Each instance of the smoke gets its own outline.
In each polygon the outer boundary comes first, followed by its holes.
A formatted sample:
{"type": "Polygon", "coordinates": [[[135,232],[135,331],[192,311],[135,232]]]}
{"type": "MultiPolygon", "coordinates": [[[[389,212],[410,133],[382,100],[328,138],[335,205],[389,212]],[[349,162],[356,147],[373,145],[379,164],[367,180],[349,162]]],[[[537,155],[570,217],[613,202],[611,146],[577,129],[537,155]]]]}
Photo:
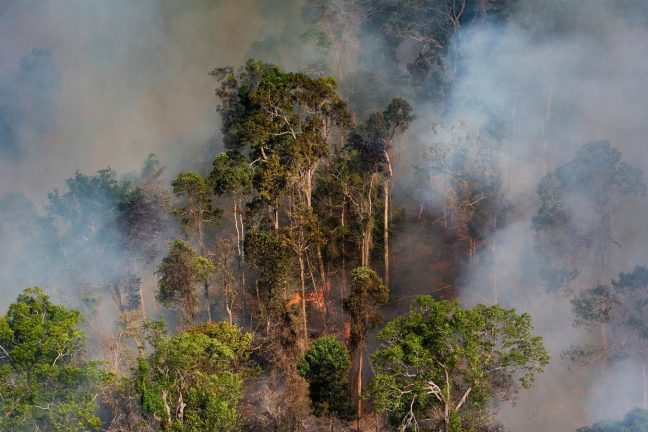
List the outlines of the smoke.
{"type": "Polygon", "coordinates": [[[49,1],[45,0],[9,1],[0,3],[0,130],[0,192],[21,190],[37,200],[79,168],[91,172],[109,165],[123,171],[136,170],[150,152],[157,153],[161,159],[182,168],[194,162],[218,129],[218,118],[215,110],[214,83],[207,74],[214,66],[241,63],[249,46],[258,36],[264,21],[258,2],[249,0],[235,2],[200,0],[183,2],[146,0],[134,2],[124,0],[89,2],[80,0],[49,1]]]}
{"type": "MultiPolygon", "coordinates": [[[[356,42],[357,54],[340,85],[360,119],[371,110],[381,110],[392,96],[415,97],[417,119],[408,135],[395,145],[395,183],[393,193],[396,204],[416,202],[418,215],[403,222],[393,244],[395,297],[408,303],[413,295],[434,289],[445,294],[453,284],[464,304],[498,303],[532,313],[537,331],[544,336],[554,359],[534,389],[522,393],[517,408],[502,405],[499,416],[510,429],[528,431],[571,430],[604,417],[618,417],[640,402],[633,385],[637,364],[618,364],[604,375],[588,375],[562,362],[560,354],[572,344],[583,344],[593,337],[586,329],[574,327],[570,302],[558,293],[547,293],[541,279],[531,223],[538,206],[536,187],[542,177],[573,157],[580,147],[591,140],[608,139],[626,160],[648,172],[644,138],[648,135],[648,54],[647,10],[644,0],[541,1],[521,0],[507,21],[476,22],[457,31],[446,58],[456,75],[443,105],[418,97],[403,75],[417,50],[409,41],[396,49],[400,64],[391,64],[389,50],[371,28],[362,27],[356,42]],[[457,269],[442,266],[453,252],[440,234],[440,221],[424,222],[423,211],[442,213],[450,178],[439,173],[432,184],[417,171],[442,143],[450,153],[462,146],[470,151],[497,140],[497,158],[488,166],[499,169],[502,195],[497,199],[513,208],[508,219],[483,243],[472,263],[457,269]]],[[[218,65],[240,65],[248,56],[279,63],[289,70],[318,70],[318,63],[332,61],[328,54],[304,37],[311,23],[298,0],[137,0],[0,0],[0,195],[11,193],[0,201],[0,270],[0,297],[6,306],[23,287],[57,279],[57,288],[69,300],[71,275],[57,272],[44,209],[46,195],[56,187],[65,192],[64,180],[79,170],[90,174],[111,165],[119,174],[139,170],[148,153],[156,153],[171,176],[179,170],[203,165],[218,147],[219,123],[210,70],[218,65]]],[[[607,279],[648,261],[643,216],[648,209],[642,201],[627,199],[614,215],[613,238],[622,246],[610,254],[607,279]]],[[[582,226],[593,223],[590,208],[576,201],[570,201],[570,211],[582,226]]],[[[117,263],[121,251],[101,242],[109,264],[117,263]]],[[[150,300],[154,282],[148,267],[143,280],[150,300]]],[[[581,289],[592,282],[587,271],[578,282],[581,289]]],[[[107,277],[121,275],[118,266],[107,277]]],[[[407,304],[399,304],[397,311],[405,312],[407,304]]]]}
{"type": "MultiPolygon", "coordinates": [[[[521,2],[509,25],[485,23],[465,29],[455,35],[450,58],[456,61],[457,75],[442,120],[445,124],[463,124],[455,134],[440,140],[453,145],[465,141],[466,127],[484,133],[495,131],[502,143],[498,165],[502,174],[504,201],[514,208],[511,219],[492,234],[471,264],[464,266],[460,279],[459,296],[465,304],[496,303],[531,313],[537,332],[543,336],[552,355],[552,362],[533,389],[522,394],[515,409],[505,403],[500,410],[500,417],[508,428],[526,431],[571,430],[602,418],[621,417],[630,409],[641,404],[641,392],[636,383],[641,374],[632,362],[618,363],[605,372],[587,373],[561,359],[561,354],[572,345],[583,345],[597,338],[585,329],[574,327],[569,299],[558,293],[548,293],[539,273],[539,255],[534,243],[531,220],[539,206],[536,188],[541,178],[572,158],[580,147],[592,140],[606,139],[622,152],[622,159],[648,172],[645,144],[648,127],[644,119],[648,108],[648,97],[644,91],[648,74],[648,33],[644,22],[638,22],[635,14],[638,3],[613,4],[609,2],[528,2],[521,2]]],[[[641,199],[623,199],[613,215],[613,238],[621,245],[612,251],[605,276],[608,282],[619,272],[646,262],[646,234],[639,221],[647,209],[641,199]]],[[[591,225],[597,217],[586,203],[570,198],[568,210],[580,227],[591,225]]],[[[435,151],[439,149],[439,127],[428,127],[426,131],[416,130],[417,140],[435,151]]],[[[576,284],[577,289],[591,287],[595,279],[586,267],[576,284]]],[[[448,197],[421,197],[431,205],[439,206],[448,197]]],[[[438,114],[431,110],[424,118],[435,119],[438,114]]]]}

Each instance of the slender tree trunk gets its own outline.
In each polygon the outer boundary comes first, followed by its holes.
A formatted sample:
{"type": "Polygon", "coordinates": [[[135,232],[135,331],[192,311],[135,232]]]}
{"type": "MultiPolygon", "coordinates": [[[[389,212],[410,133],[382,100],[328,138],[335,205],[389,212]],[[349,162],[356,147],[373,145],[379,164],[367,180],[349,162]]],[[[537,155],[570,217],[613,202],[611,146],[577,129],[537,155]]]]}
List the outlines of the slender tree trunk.
{"type": "Polygon", "coordinates": [[[321,245],[317,244],[316,250],[318,261],[320,275],[321,281],[320,287],[322,296],[323,308],[323,317],[325,330],[327,326],[326,322],[326,318],[328,311],[327,303],[328,285],[328,281],[324,263],[323,256],[321,250],[321,245]]]}
{"type": "Polygon", "coordinates": [[[303,327],[304,343],[308,342],[308,331],[307,320],[306,303],[305,280],[305,272],[303,256],[301,252],[298,255],[300,270],[301,294],[301,298],[303,321],[303,327]]]}
{"type": "Polygon", "coordinates": [[[375,176],[372,173],[367,195],[367,206],[366,213],[367,219],[363,233],[363,241],[362,266],[369,266],[372,244],[374,223],[373,214],[373,204],[372,195],[375,176]]]}
{"type": "Polygon", "coordinates": [[[270,205],[268,208],[269,217],[272,221],[275,232],[279,231],[279,221],[278,208],[279,207],[270,205]]]}
{"type": "Polygon", "coordinates": [[[384,277],[385,285],[389,290],[390,272],[389,240],[389,196],[390,192],[389,183],[389,179],[386,178],[384,188],[384,234],[384,267],[385,265],[384,273],[384,277]]]}
{"type": "Polygon", "coordinates": [[[239,257],[242,255],[241,246],[241,234],[239,229],[238,218],[238,204],[235,198],[234,200],[234,205],[233,214],[235,223],[235,227],[237,235],[237,249],[239,257]]]}
{"type": "MultiPolygon", "coordinates": [[[[342,280],[340,284],[340,299],[342,300],[346,295],[346,243],[343,238],[341,245],[342,265],[341,271],[342,275],[342,280]]],[[[340,218],[340,223],[341,227],[345,227],[345,201],[343,201],[340,218]]]]}
{"type": "Polygon", "coordinates": [[[363,351],[362,346],[363,342],[361,342],[358,347],[358,367],[356,379],[356,404],[358,423],[362,415],[362,400],[361,396],[362,392],[362,384],[363,362],[363,351]]]}
{"type": "MultiPolygon", "coordinates": [[[[206,257],[206,250],[203,237],[203,230],[202,221],[197,222],[198,239],[200,252],[201,256],[206,257]]],[[[209,299],[209,283],[204,281],[205,310],[206,308],[208,322],[211,322],[210,297],[209,299]]]]}
{"type": "Polygon", "coordinates": [[[210,302],[209,297],[209,283],[205,281],[204,286],[205,299],[206,305],[205,303],[206,309],[208,322],[211,323],[212,319],[211,314],[210,302]]]}
{"type": "Polygon", "coordinates": [[[312,177],[313,173],[311,169],[310,169],[308,170],[307,171],[306,178],[305,193],[306,203],[308,207],[308,208],[312,208],[312,177]]]}
{"type": "MultiPolygon", "coordinates": [[[[223,270],[223,289],[225,297],[225,302],[226,310],[228,315],[228,319],[230,324],[233,324],[233,318],[232,311],[233,301],[231,302],[229,301],[228,286],[227,281],[226,270],[223,270]]],[[[227,265],[225,261],[224,266],[226,266],[227,265]]]]}

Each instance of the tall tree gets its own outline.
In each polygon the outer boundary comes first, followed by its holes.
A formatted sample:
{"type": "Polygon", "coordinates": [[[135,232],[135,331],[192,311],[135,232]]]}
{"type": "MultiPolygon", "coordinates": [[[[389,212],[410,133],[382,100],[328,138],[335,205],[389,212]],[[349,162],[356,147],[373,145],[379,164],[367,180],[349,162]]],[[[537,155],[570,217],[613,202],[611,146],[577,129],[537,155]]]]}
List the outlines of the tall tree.
{"type": "Polygon", "coordinates": [[[387,135],[382,138],[384,147],[383,151],[385,156],[387,167],[383,190],[383,235],[384,257],[384,274],[385,284],[389,289],[390,261],[389,244],[390,202],[391,180],[393,176],[393,168],[392,164],[393,156],[392,152],[393,146],[393,141],[396,134],[402,134],[407,130],[414,119],[413,110],[410,104],[405,100],[401,98],[394,98],[389,104],[386,109],[382,114],[387,124],[387,135]]]}
{"type": "Polygon", "coordinates": [[[240,259],[244,258],[242,248],[245,237],[243,218],[242,200],[244,196],[250,194],[253,186],[252,181],[254,172],[252,166],[240,152],[230,150],[218,154],[213,161],[213,167],[208,179],[212,187],[215,194],[220,195],[227,194],[231,196],[233,201],[233,215],[237,237],[237,247],[240,259]]]}
{"type": "Polygon", "coordinates": [[[387,302],[389,298],[389,292],[381,279],[374,271],[367,267],[357,267],[351,274],[351,293],[343,302],[344,310],[349,314],[351,326],[350,344],[355,353],[355,359],[357,363],[354,392],[358,420],[362,415],[362,390],[363,356],[367,334],[377,326],[382,320],[382,316],[379,310],[379,305],[387,302]]]}
{"type": "Polygon", "coordinates": [[[95,400],[108,380],[108,376],[102,373],[97,362],[84,362],[84,335],[78,327],[82,319],[80,313],[52,303],[47,295],[38,288],[27,288],[9,308],[5,316],[0,316],[0,417],[0,425],[3,430],[57,431],[61,432],[99,430],[102,423],[96,413],[97,407],[95,400]]]}
{"type": "Polygon", "coordinates": [[[550,359],[541,337],[534,335],[530,316],[496,306],[479,305],[471,309],[463,309],[457,302],[437,301],[430,296],[420,296],[408,315],[399,317],[389,323],[378,335],[381,346],[371,355],[376,372],[370,387],[370,393],[378,410],[388,412],[394,425],[403,431],[427,428],[446,431],[475,430],[490,421],[488,401],[494,398],[503,399],[512,397],[516,388],[520,386],[527,388],[533,384],[535,375],[543,370],[550,359]]]}
{"type": "Polygon", "coordinates": [[[193,323],[197,310],[197,297],[195,291],[196,284],[207,285],[215,270],[214,264],[206,258],[197,254],[186,242],[176,240],[171,246],[168,253],[163,259],[158,268],[158,291],[157,298],[163,305],[174,308],[180,312],[184,326],[193,323]]]}
{"type": "MultiPolygon", "coordinates": [[[[302,73],[288,73],[275,66],[261,62],[249,61],[241,72],[236,75],[231,67],[216,69],[211,74],[222,83],[217,93],[222,102],[220,109],[223,119],[223,128],[226,146],[233,149],[250,148],[252,160],[258,163],[256,189],[263,189],[264,172],[268,167],[276,170],[278,161],[284,169],[282,173],[270,178],[285,178],[285,186],[294,187],[299,193],[299,197],[307,206],[311,207],[314,173],[323,157],[327,157],[329,140],[334,128],[345,129],[351,124],[351,117],[344,102],[336,93],[336,81],[329,77],[311,78],[302,73]]],[[[276,208],[276,199],[269,203],[276,208]]]]}
{"type": "MultiPolygon", "coordinates": [[[[196,234],[200,255],[206,259],[208,255],[208,249],[205,242],[205,229],[206,225],[215,223],[219,220],[222,210],[213,208],[212,203],[212,192],[207,181],[199,174],[195,172],[181,172],[172,182],[173,194],[181,200],[178,206],[174,209],[174,213],[179,217],[183,228],[187,234],[196,234]]],[[[207,279],[204,282],[204,289],[205,305],[208,321],[211,321],[211,308],[209,296],[209,283],[207,279]]]]}

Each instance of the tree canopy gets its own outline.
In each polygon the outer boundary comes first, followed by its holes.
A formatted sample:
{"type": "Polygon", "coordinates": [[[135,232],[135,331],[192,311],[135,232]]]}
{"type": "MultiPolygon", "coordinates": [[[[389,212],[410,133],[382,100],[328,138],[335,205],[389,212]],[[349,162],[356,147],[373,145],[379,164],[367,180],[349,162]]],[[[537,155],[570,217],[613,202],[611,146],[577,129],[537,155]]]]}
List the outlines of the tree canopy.
{"type": "Polygon", "coordinates": [[[55,305],[43,291],[35,287],[26,289],[10,307],[5,315],[0,317],[0,426],[3,430],[26,431],[58,431],[62,432],[100,430],[101,422],[97,414],[96,400],[108,378],[99,368],[99,363],[84,360],[84,335],[79,328],[82,318],[79,312],[55,305]]]}
{"type": "Polygon", "coordinates": [[[490,421],[487,402],[494,398],[512,398],[517,387],[529,388],[550,359],[542,338],[534,335],[530,316],[496,306],[479,305],[471,309],[465,309],[455,302],[434,300],[431,296],[419,296],[409,315],[396,318],[377,334],[380,346],[371,356],[377,372],[371,384],[370,393],[378,410],[388,412],[394,424],[405,430],[417,430],[422,427],[437,428],[448,431],[461,430],[472,430],[482,422],[490,421]]]}

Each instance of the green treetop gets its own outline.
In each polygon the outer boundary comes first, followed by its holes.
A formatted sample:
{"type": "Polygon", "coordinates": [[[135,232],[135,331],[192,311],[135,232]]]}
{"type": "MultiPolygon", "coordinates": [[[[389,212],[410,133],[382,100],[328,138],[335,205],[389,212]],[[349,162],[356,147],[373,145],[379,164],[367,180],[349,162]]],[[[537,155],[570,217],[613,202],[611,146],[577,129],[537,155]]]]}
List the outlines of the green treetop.
{"type": "Polygon", "coordinates": [[[349,411],[347,386],[348,374],[351,363],[350,358],[345,345],[334,336],[324,336],[314,341],[313,345],[304,355],[299,362],[298,366],[299,374],[309,382],[309,394],[313,410],[318,415],[334,412],[341,416],[347,415],[349,411]]]}
{"type": "Polygon", "coordinates": [[[78,329],[81,319],[80,313],[52,303],[47,295],[37,287],[26,289],[0,318],[0,431],[58,431],[62,432],[99,430],[101,424],[96,414],[96,398],[107,378],[99,369],[97,363],[83,361],[84,334],[78,329]]]}
{"type": "Polygon", "coordinates": [[[255,371],[249,359],[253,334],[244,332],[239,328],[226,322],[216,322],[189,329],[170,338],[160,337],[152,341],[154,351],[149,357],[140,359],[136,374],[137,387],[140,394],[143,411],[150,416],[152,423],[156,423],[165,431],[199,432],[208,431],[225,432],[239,430],[241,420],[238,410],[245,381],[255,371]]]}
{"type": "Polygon", "coordinates": [[[430,296],[420,296],[408,315],[392,320],[379,334],[380,348],[371,355],[376,373],[369,390],[377,410],[389,412],[392,423],[400,425],[401,430],[417,430],[423,426],[446,431],[472,430],[490,420],[487,409],[490,398],[506,399],[512,397],[518,385],[527,388],[533,384],[535,375],[543,370],[550,359],[541,337],[532,335],[531,316],[496,306],[479,305],[471,309],[463,309],[457,302],[437,301],[430,296]]]}

